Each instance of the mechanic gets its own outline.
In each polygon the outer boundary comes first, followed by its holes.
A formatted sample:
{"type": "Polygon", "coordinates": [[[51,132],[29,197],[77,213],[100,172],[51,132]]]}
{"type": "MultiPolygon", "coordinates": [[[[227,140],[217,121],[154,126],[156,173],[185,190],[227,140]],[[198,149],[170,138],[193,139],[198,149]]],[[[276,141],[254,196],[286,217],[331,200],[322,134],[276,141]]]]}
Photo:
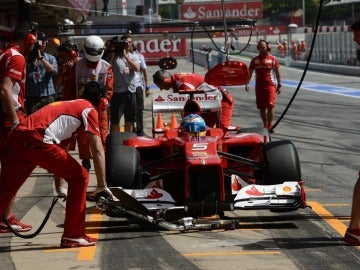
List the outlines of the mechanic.
{"type": "MultiPolygon", "coordinates": [[[[0,121],[1,127],[0,141],[1,163],[4,157],[3,148],[9,132],[17,126],[21,120],[25,118],[24,107],[25,84],[26,78],[26,67],[25,56],[27,56],[33,48],[36,41],[36,29],[32,23],[23,22],[16,27],[12,34],[12,40],[10,44],[3,52],[0,56],[0,96],[1,100],[0,107],[0,113],[1,117],[0,121]]],[[[9,197],[8,207],[2,211],[14,230],[23,232],[31,230],[32,226],[22,223],[16,218],[12,212],[12,208],[15,200],[15,192],[12,197],[9,197]]],[[[10,232],[4,222],[0,221],[0,232],[10,232]]]]}
{"type": "MultiPolygon", "coordinates": [[[[344,238],[345,241],[354,245],[360,245],[360,170],[359,173],[358,178],[353,191],[352,208],[351,213],[351,217],[350,221],[349,226],[346,231],[344,238]]],[[[353,34],[353,39],[359,46],[360,44],[360,20],[356,20],[351,26],[351,30],[353,34]]]]}
{"type": "Polygon", "coordinates": [[[0,216],[4,215],[6,208],[13,197],[35,168],[39,166],[65,179],[68,184],[68,192],[64,225],[64,231],[61,241],[62,248],[96,245],[97,239],[87,236],[85,230],[86,192],[89,180],[89,173],[68,153],[60,145],[72,138],[78,130],[83,130],[88,137],[93,158],[97,181],[97,186],[93,195],[112,199],[112,192],[106,187],[105,172],[105,157],[100,135],[97,108],[100,104],[100,100],[106,96],[105,88],[100,83],[93,81],[85,85],[81,99],[55,102],[43,107],[29,116],[18,125],[8,137],[7,144],[4,150],[6,154],[2,161],[2,167],[0,177],[0,216]]]}
{"type": "MultiPolygon", "coordinates": [[[[113,70],[112,65],[102,58],[105,48],[105,44],[101,37],[92,34],[85,39],[83,48],[85,56],[78,59],[76,63],[76,90],[77,98],[81,98],[83,88],[86,83],[90,81],[97,81],[106,87],[106,96],[100,101],[103,103],[99,112],[99,120],[101,139],[104,146],[105,146],[106,138],[109,132],[109,127],[108,106],[113,95],[113,70]]],[[[91,154],[89,150],[87,136],[81,132],[78,135],[77,140],[80,160],[82,158],[82,165],[89,171],[91,167],[90,158],[91,160],[91,154]]]]}
{"type": "Polygon", "coordinates": [[[257,48],[259,52],[259,55],[254,57],[250,62],[249,71],[249,82],[245,85],[245,89],[248,93],[250,89],[249,85],[254,69],[256,74],[256,82],[255,87],[256,101],[257,107],[260,111],[261,118],[265,129],[266,128],[271,132],[275,132],[272,128],[272,123],[274,116],[274,111],[276,98],[276,94],[281,94],[281,82],[278,59],[274,56],[270,54],[271,48],[270,44],[264,40],[260,40],[258,43],[257,48]]]}
{"type": "MultiPolygon", "coordinates": [[[[165,70],[158,70],[153,76],[153,82],[162,90],[169,90],[171,87],[175,93],[184,90],[193,90],[205,82],[203,76],[199,74],[193,73],[183,73],[171,74],[165,70]]],[[[216,86],[217,89],[222,93],[221,108],[221,113],[220,128],[228,128],[231,124],[231,120],[234,102],[232,95],[222,87],[216,86]]],[[[213,126],[210,122],[211,119],[206,119],[208,126],[213,126]]]]}

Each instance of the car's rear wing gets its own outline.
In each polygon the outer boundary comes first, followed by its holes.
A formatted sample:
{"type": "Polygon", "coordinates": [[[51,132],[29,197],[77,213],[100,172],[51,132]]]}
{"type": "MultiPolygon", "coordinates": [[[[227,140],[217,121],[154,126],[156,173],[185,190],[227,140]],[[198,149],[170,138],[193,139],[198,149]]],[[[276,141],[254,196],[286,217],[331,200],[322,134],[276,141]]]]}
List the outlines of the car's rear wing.
{"type": "MultiPolygon", "coordinates": [[[[172,93],[173,92],[163,91],[165,92],[157,93],[153,94],[152,99],[152,110],[153,128],[155,123],[156,115],[154,114],[163,113],[183,113],[185,104],[188,99],[190,99],[190,95],[186,94],[172,93]]],[[[222,94],[217,91],[203,93],[193,94],[193,98],[200,106],[201,112],[215,112],[221,115],[221,104],[222,94]]]]}

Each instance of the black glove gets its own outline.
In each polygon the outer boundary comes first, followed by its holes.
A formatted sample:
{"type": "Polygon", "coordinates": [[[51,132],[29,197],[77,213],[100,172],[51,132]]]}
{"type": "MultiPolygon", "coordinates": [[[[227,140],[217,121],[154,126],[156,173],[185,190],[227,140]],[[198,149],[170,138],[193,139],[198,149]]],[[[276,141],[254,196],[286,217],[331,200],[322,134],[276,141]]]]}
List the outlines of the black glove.
{"type": "Polygon", "coordinates": [[[109,188],[105,185],[104,186],[98,187],[96,188],[94,192],[93,192],[96,199],[96,200],[100,200],[98,199],[103,198],[108,201],[112,201],[114,197],[112,193],[109,188]]]}

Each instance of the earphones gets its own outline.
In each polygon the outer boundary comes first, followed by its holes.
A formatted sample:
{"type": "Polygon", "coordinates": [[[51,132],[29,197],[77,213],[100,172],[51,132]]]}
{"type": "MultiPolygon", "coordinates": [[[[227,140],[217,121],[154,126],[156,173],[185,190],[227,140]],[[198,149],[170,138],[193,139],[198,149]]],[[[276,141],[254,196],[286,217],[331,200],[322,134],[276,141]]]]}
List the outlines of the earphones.
{"type": "Polygon", "coordinates": [[[259,46],[261,42],[264,42],[266,45],[266,49],[269,53],[271,51],[271,47],[270,43],[264,40],[261,40],[258,42],[257,49],[259,49],[259,46]]]}

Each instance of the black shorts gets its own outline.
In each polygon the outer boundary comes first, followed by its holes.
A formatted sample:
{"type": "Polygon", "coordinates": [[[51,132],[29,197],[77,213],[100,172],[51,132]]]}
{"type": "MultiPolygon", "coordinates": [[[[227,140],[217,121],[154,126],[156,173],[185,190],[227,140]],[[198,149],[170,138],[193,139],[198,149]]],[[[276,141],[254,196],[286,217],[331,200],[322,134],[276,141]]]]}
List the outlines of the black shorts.
{"type": "Polygon", "coordinates": [[[136,114],[136,94],[135,92],[125,91],[127,92],[115,93],[114,93],[111,99],[110,104],[110,119],[111,123],[118,124],[120,123],[120,118],[124,115],[125,122],[135,122],[136,114]]]}

